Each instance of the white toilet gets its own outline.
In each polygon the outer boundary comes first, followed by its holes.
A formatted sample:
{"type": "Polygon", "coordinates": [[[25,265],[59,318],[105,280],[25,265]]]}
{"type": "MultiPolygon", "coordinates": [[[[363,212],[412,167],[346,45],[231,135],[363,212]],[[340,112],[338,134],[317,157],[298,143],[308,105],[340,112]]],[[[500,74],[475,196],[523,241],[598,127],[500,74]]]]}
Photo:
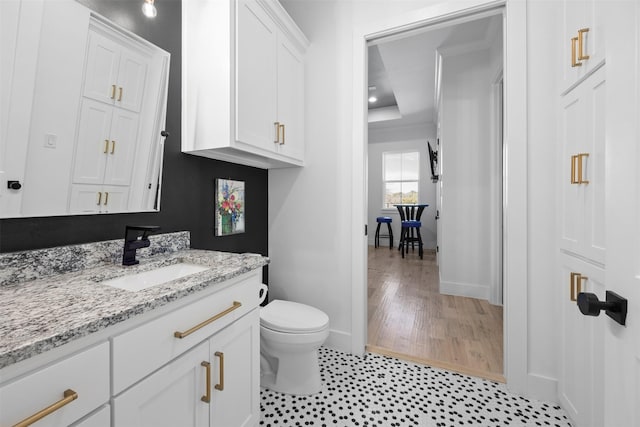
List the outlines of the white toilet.
{"type": "MultiPolygon", "coordinates": [[[[295,395],[309,395],[321,391],[321,383],[318,359],[318,350],[329,335],[329,317],[319,309],[299,303],[279,300],[273,300],[260,310],[260,343],[261,365],[260,385],[275,391],[295,395]]],[[[266,286],[261,288],[262,300],[266,297],[266,286]]]]}

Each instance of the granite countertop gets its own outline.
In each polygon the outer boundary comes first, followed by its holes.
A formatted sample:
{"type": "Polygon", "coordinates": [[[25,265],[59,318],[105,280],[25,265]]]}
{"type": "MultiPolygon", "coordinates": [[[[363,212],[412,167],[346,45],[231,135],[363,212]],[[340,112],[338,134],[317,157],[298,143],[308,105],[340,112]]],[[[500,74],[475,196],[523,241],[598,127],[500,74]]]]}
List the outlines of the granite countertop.
{"type": "Polygon", "coordinates": [[[269,262],[268,258],[255,254],[240,254],[190,249],[183,249],[177,251],[153,256],[134,266],[127,267],[111,262],[76,271],[31,280],[0,287],[0,369],[123,321],[227,280],[262,267],[269,262]],[[144,271],[181,262],[211,267],[204,271],[139,291],[132,292],[101,284],[103,280],[144,271]]]}

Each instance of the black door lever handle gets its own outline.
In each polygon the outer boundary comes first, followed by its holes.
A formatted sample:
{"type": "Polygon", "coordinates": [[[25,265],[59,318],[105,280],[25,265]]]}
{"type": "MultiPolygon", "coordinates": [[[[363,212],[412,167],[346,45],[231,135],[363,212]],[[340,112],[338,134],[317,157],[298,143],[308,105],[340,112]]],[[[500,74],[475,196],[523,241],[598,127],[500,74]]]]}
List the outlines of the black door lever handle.
{"type": "Polygon", "coordinates": [[[582,314],[590,316],[599,316],[601,310],[605,310],[606,314],[620,324],[625,326],[627,311],[627,299],[626,299],[611,291],[606,291],[606,301],[599,301],[598,297],[592,293],[586,293],[582,292],[577,295],[577,304],[579,309],[582,314]]]}

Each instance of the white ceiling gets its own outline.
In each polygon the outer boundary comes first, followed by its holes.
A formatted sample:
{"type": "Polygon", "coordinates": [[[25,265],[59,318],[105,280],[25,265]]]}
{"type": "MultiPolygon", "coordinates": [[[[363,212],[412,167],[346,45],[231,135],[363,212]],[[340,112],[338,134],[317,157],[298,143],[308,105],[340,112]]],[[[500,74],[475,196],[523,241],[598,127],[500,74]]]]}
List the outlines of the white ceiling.
{"type": "Polygon", "coordinates": [[[375,85],[377,90],[368,92],[377,96],[380,101],[369,105],[370,116],[375,108],[387,107],[387,110],[393,108],[395,98],[401,118],[369,122],[370,129],[374,129],[425,124],[433,124],[435,116],[435,84],[436,50],[444,50],[474,46],[478,48],[488,48],[491,43],[502,43],[502,27],[501,14],[476,20],[431,30],[424,29],[406,36],[396,36],[390,39],[371,43],[369,47],[369,58],[368,71],[369,86],[375,85]]]}

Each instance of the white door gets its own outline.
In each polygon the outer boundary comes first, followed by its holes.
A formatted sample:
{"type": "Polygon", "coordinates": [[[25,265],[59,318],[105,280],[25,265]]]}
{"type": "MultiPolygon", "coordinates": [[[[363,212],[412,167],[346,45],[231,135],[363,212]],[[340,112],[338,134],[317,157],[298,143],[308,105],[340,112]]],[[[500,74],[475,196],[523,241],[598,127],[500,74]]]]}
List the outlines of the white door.
{"type": "Polygon", "coordinates": [[[82,104],[75,153],[73,176],[73,183],[80,184],[103,184],[104,174],[111,146],[110,130],[113,112],[113,108],[100,102],[85,98],[82,104]]]}
{"type": "Polygon", "coordinates": [[[260,419],[259,396],[259,310],[254,310],[242,318],[230,325],[210,339],[210,357],[213,370],[212,377],[212,385],[211,427],[221,427],[234,426],[241,427],[257,425],[260,419]]]}
{"type": "Polygon", "coordinates": [[[605,380],[605,426],[640,426],[640,244],[640,190],[638,168],[640,162],[638,146],[639,99],[638,84],[638,38],[637,31],[640,20],[640,4],[636,1],[607,2],[608,18],[607,29],[606,170],[606,225],[607,255],[605,277],[606,288],[628,299],[628,314],[625,326],[619,325],[603,313],[598,320],[604,322],[605,380]]]}
{"type": "Polygon", "coordinates": [[[265,11],[255,0],[245,0],[237,2],[236,57],[236,140],[269,151],[276,151],[276,127],[274,123],[277,119],[276,109],[277,95],[277,57],[276,46],[277,28],[265,11]]]}
{"type": "Polygon", "coordinates": [[[201,398],[207,395],[206,384],[206,376],[209,372],[202,362],[208,363],[208,343],[203,343],[134,386],[114,399],[113,426],[142,427],[209,427],[209,417],[208,413],[210,403],[204,402],[201,398]]]}
{"type": "Polygon", "coordinates": [[[279,153],[300,160],[304,160],[304,65],[303,60],[289,41],[281,34],[278,38],[278,78],[277,113],[278,119],[283,125],[282,131],[280,135],[279,153]]]}

